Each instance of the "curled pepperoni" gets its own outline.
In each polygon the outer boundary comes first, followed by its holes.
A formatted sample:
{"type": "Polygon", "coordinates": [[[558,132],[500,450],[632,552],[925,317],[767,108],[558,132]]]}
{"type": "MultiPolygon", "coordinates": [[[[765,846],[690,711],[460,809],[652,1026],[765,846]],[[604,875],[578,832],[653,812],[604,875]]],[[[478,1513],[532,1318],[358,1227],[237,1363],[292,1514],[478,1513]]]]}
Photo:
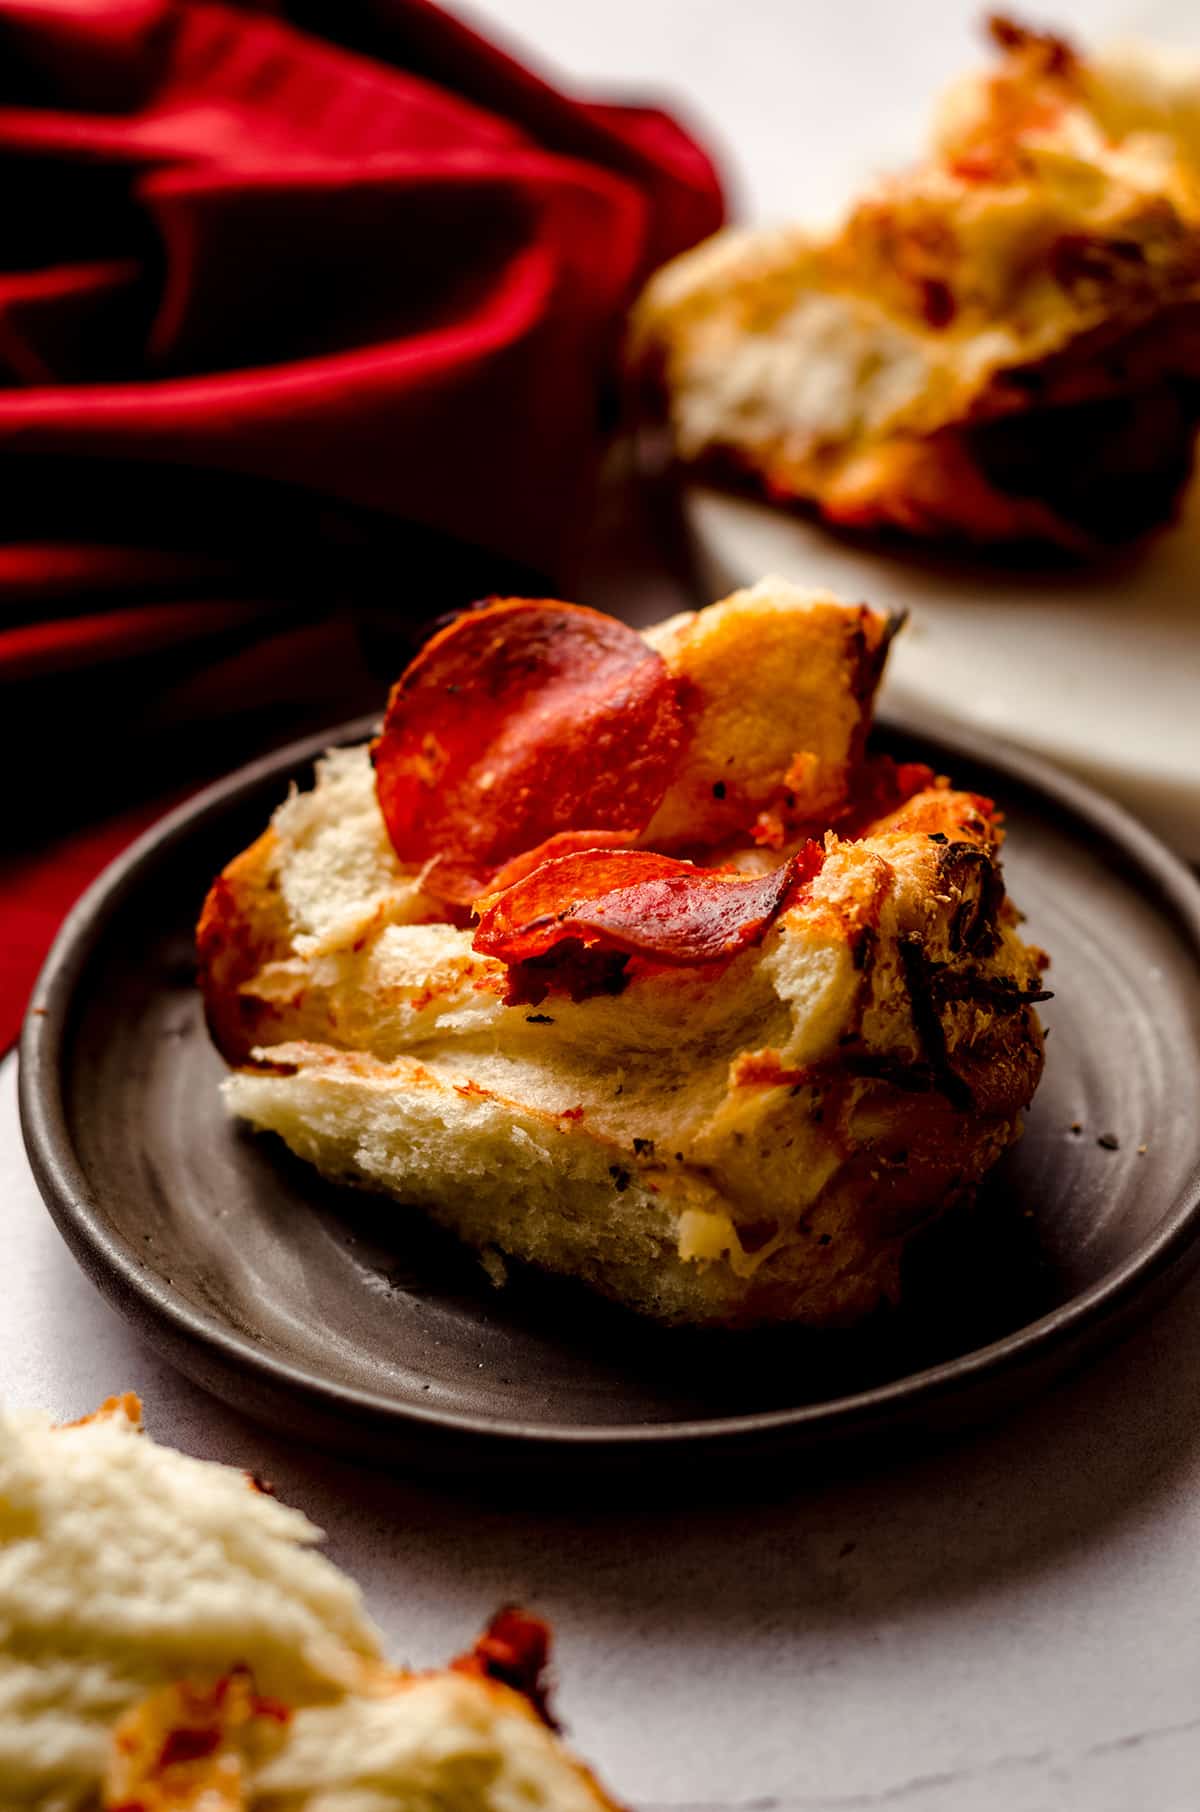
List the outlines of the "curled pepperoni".
{"type": "Polygon", "coordinates": [[[633,629],[596,611],[552,600],[504,599],[466,614],[431,639],[394,687],[381,735],[373,747],[378,799],[390,839],[403,862],[432,864],[426,885],[441,898],[466,905],[512,857],[580,827],[635,834],[649,822],[673,775],[683,735],[673,681],[662,659],[633,629]]]}
{"type": "Polygon", "coordinates": [[[560,832],[533,848],[523,852],[510,860],[491,879],[488,886],[488,895],[497,893],[513,886],[543,864],[581,851],[612,850],[628,846],[638,834],[634,831],[608,831],[589,829],[560,832]]]}
{"type": "Polygon", "coordinates": [[[819,871],[824,858],[822,846],[812,842],[765,876],[701,868],[647,851],[588,850],[549,861],[486,904],[473,940],[475,949],[514,966],[536,964],[542,991],[553,978],[547,960],[559,959],[566,975],[579,976],[581,956],[587,959],[583,972],[595,975],[595,957],[645,957],[662,964],[686,966],[727,960],[761,940],[775,919],[819,871]]]}

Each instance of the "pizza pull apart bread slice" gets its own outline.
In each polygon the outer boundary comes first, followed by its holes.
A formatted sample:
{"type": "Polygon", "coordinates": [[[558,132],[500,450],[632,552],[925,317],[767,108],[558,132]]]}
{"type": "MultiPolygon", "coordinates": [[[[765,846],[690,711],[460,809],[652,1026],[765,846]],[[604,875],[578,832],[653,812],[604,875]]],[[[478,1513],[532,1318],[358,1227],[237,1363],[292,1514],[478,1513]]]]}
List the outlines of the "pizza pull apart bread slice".
{"type": "Polygon", "coordinates": [[[1023,944],[1001,880],[996,809],[921,767],[866,757],[864,743],[891,627],[877,612],[772,580],[642,634],[589,610],[545,600],[498,600],[463,616],[428,643],[396,686],[377,743],[333,752],[211,889],[198,937],[211,1032],[235,1072],[224,1084],[229,1108],[323,1171],[422,1209],[488,1258],[528,1260],[666,1322],[719,1325],[852,1323],[898,1291],[900,1253],[914,1231],[968,1193],[1016,1136],[1042,1067],[1040,954],[1023,944]]]}
{"type": "Polygon", "coordinates": [[[55,1428],[45,1416],[0,1414],[0,1803],[7,1812],[346,1812],[512,1812],[614,1812],[613,1803],[559,1739],[545,1701],[548,1631],[538,1620],[512,1609],[499,1613],[472,1651],[437,1672],[405,1672],[388,1665],[356,1585],[315,1550],[320,1531],[242,1472],[163,1448],[141,1434],[139,1401],[127,1394],[79,1424],[55,1428]]]}
{"type": "Polygon", "coordinates": [[[928,157],[864,197],[830,237],[789,229],[727,230],[654,276],[636,310],[630,355],[648,411],[666,416],[679,460],[782,501],[809,505],[840,526],[980,543],[1047,542],[1086,556],[1168,522],[1191,471],[1200,404],[1200,63],[1128,54],[1090,63],[1058,39],[993,20],[1000,66],[958,85],[944,103],[928,157]]]}

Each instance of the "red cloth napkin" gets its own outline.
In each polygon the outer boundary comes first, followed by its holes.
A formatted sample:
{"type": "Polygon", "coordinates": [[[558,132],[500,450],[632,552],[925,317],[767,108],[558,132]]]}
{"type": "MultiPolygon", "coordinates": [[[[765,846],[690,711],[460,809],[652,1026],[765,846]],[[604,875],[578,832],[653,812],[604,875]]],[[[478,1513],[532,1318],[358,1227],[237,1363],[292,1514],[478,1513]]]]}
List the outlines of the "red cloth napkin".
{"type": "Polygon", "coordinates": [[[662,112],[572,100],[425,0],[300,0],[272,7],[188,0],[0,0],[0,176],[6,200],[0,267],[0,716],[31,777],[9,822],[16,854],[0,867],[7,901],[0,978],[0,1049],[12,1035],[37,962],[67,898],[128,835],[134,794],[185,775],[216,773],[263,732],[297,727],[366,694],[351,621],[417,620],[471,592],[562,579],[586,519],[605,388],[625,306],[650,267],[720,224],[721,193],[706,155],[662,112]],[[211,717],[241,705],[239,734],[215,733],[211,717]],[[86,837],[48,851],[53,836],[82,824],[86,837]],[[313,647],[311,631],[333,611],[338,625],[313,647]]]}

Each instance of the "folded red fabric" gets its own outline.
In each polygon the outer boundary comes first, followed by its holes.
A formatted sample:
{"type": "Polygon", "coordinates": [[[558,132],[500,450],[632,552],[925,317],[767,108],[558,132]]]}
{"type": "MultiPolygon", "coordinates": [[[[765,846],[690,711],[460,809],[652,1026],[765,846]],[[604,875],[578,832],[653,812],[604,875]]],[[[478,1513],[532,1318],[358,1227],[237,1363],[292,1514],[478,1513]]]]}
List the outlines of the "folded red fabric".
{"type": "MultiPolygon", "coordinates": [[[[158,660],[175,645],[172,689],[195,667],[349,604],[427,615],[412,585],[415,545],[427,571],[451,545],[476,551],[473,571],[562,575],[585,520],[598,443],[599,412],[624,309],[647,269],[720,223],[720,187],[705,153],[660,111],[578,102],[553,88],[427,0],[301,0],[274,6],[191,0],[0,0],[0,165],[7,210],[0,273],[0,706],[11,724],[60,705],[61,674],[101,676],[70,695],[95,747],[97,708],[128,737],[164,682],[158,660]]],[[[40,851],[36,862],[8,865],[22,925],[44,927],[46,885],[80,866],[68,850],[59,869],[40,851]]],[[[11,1035],[40,939],[9,939],[0,986],[0,1045],[11,1035]]],[[[59,828],[41,807],[18,830],[27,844],[59,828]]]]}

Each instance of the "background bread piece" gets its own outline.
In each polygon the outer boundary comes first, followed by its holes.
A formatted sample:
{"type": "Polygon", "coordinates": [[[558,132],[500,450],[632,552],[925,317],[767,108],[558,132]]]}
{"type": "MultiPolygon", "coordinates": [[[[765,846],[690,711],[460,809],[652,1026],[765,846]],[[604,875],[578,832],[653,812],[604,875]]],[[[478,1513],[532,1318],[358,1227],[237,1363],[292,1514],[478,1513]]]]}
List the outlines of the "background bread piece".
{"type": "Polygon", "coordinates": [[[0,1803],[5,1809],[90,1807],[107,1759],[112,1726],[121,1714],[156,1686],[188,1672],[224,1672],[241,1661],[252,1667],[263,1690],[297,1704],[334,1697],[380,1657],[378,1633],[365,1613],[357,1587],[312,1549],[321,1534],[303,1515],[255,1489],[243,1473],[172,1452],[140,1436],[130,1415],[118,1406],[114,1413],[64,1430],[35,1415],[0,1416],[0,1803]]]}
{"type": "Polygon", "coordinates": [[[527,1693],[481,1671],[462,1672],[462,1663],[428,1674],[380,1672],[359,1692],[347,1693],[325,1705],[293,1707],[260,1698],[253,1678],[242,1672],[218,1681],[193,1679],[161,1690],[125,1715],[114,1731],[101,1812],[250,1812],[447,1812],[613,1812],[613,1804],[590,1773],[565,1748],[527,1693]]]}
{"type": "Polygon", "coordinates": [[[1160,58],[1089,62],[1049,37],[998,27],[1006,53],[994,69],[959,82],[940,110],[929,158],[864,195],[832,236],[773,229],[727,232],[654,275],[635,311],[629,353],[649,410],[666,415],[679,460],[765,492],[769,499],[806,501],[845,526],[986,541],[1038,539],[1089,552],[1167,521],[1191,466],[1197,418],[1193,390],[1200,367],[1200,182],[1195,91],[1160,58]]]}
{"type": "MultiPolygon", "coordinates": [[[[229,1807],[245,1812],[509,1812],[612,1812],[612,1803],[538,1715],[536,1680],[491,1678],[496,1643],[483,1642],[455,1669],[417,1676],[387,1668],[355,1584],[312,1550],[320,1531],[232,1469],[190,1458],[141,1437],[138,1399],[126,1395],[79,1424],[61,1428],[36,1415],[0,1416],[0,1804],[6,1812],[93,1812],[138,1804],[148,1812],[192,1812],[229,1807]],[[168,1742],[174,1730],[198,1730],[215,1740],[186,1746],[168,1742]],[[235,1715],[261,1705],[261,1718],[235,1715]]],[[[489,1638],[513,1618],[495,1620],[489,1638]]]]}
{"type": "Polygon", "coordinates": [[[333,1706],[301,1711],[280,1753],[254,1777],[250,1808],[282,1812],[386,1812],[514,1812],[611,1812],[614,1804],[519,1695],[500,1685],[443,1672],[400,1680],[386,1697],[347,1697],[333,1706]]]}

